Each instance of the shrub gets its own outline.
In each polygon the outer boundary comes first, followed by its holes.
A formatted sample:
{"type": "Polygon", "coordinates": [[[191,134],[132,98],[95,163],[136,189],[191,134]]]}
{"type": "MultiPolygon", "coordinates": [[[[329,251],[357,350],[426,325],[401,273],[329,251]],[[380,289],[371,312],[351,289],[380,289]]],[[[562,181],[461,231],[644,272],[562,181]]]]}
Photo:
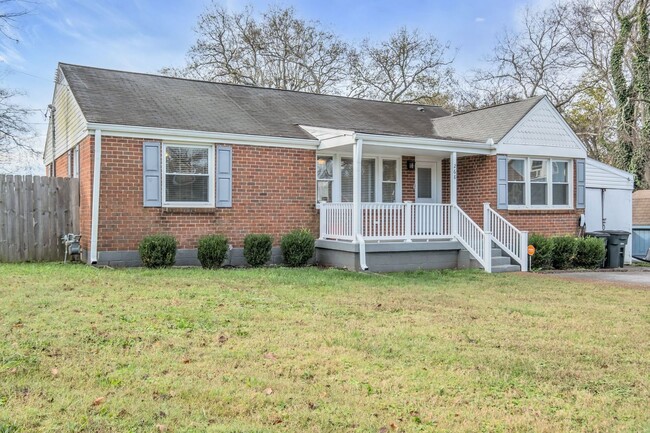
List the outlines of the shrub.
{"type": "Polygon", "coordinates": [[[267,234],[248,234],[244,240],[244,244],[243,255],[250,266],[255,267],[260,267],[267,263],[271,259],[272,245],[272,237],[267,234]]]}
{"type": "Polygon", "coordinates": [[[177,247],[177,241],[172,235],[158,234],[155,235],[146,236],[141,242],[139,246],[139,252],[141,260],[144,266],[150,268],[158,268],[174,266],[177,247]]]}
{"type": "Polygon", "coordinates": [[[600,267],[605,259],[606,251],[605,245],[602,240],[594,237],[585,237],[577,240],[574,262],[574,266],[583,268],[594,269],[600,267]]]}
{"type": "Polygon", "coordinates": [[[210,269],[220,268],[225,259],[228,251],[228,242],[227,238],[221,235],[209,235],[199,239],[198,246],[198,258],[203,268],[210,269]]]}
{"type": "Polygon", "coordinates": [[[558,269],[566,269],[571,267],[575,257],[577,242],[576,238],[569,236],[560,236],[553,239],[553,251],[552,260],[553,268],[558,269]]]}
{"type": "Polygon", "coordinates": [[[536,250],[535,253],[531,258],[531,268],[535,270],[552,269],[553,243],[552,239],[536,234],[531,234],[529,240],[529,244],[534,246],[536,250]]]}
{"type": "Polygon", "coordinates": [[[281,242],[281,250],[286,264],[293,267],[304,266],[314,254],[315,244],[315,240],[311,232],[305,229],[298,229],[282,237],[281,242]]]}

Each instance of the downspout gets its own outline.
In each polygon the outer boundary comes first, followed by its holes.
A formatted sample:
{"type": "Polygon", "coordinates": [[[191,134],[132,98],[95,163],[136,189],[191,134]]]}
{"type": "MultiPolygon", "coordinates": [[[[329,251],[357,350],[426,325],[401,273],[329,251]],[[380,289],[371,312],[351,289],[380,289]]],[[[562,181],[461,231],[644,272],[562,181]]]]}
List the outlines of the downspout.
{"type": "Polygon", "coordinates": [[[56,108],[52,103],[48,107],[50,110],[50,115],[52,130],[52,164],[50,172],[50,177],[56,177],[56,166],[55,162],[56,156],[55,147],[56,143],[55,124],[55,114],[56,108]]]}
{"type": "Polygon", "coordinates": [[[92,205],[91,224],[90,256],[89,258],[91,266],[97,264],[97,252],[99,212],[100,196],[100,184],[101,162],[101,143],[102,139],[101,130],[97,129],[94,136],[94,152],[93,175],[92,205]]]}

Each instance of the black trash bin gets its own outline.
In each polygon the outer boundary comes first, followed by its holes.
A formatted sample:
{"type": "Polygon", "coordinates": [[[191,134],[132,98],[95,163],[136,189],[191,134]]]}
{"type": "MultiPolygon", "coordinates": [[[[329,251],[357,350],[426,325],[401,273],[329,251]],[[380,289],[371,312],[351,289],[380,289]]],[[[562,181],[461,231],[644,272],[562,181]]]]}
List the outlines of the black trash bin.
{"type": "Polygon", "coordinates": [[[631,233],[626,231],[612,230],[606,230],[605,233],[609,234],[607,246],[607,257],[605,267],[610,268],[619,268],[624,266],[625,247],[626,247],[629,237],[631,233]]]}
{"type": "MultiPolygon", "coordinates": [[[[590,237],[594,237],[599,239],[602,241],[606,251],[607,253],[608,247],[607,249],[608,241],[610,235],[609,233],[602,231],[596,231],[592,232],[589,232],[585,233],[585,236],[590,237]]],[[[600,265],[601,268],[605,267],[605,266],[607,262],[607,255],[606,253],[605,258],[601,264],[600,265]]]]}

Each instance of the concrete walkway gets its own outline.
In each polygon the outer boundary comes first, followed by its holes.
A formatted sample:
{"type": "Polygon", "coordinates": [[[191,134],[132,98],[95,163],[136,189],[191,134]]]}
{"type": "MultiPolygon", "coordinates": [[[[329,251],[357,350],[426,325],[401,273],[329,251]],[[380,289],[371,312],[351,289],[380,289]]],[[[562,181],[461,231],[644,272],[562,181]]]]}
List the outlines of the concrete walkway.
{"type": "Polygon", "coordinates": [[[605,270],[595,271],[573,272],[565,272],[551,273],[547,275],[557,276],[558,278],[606,283],[620,283],[621,285],[630,286],[641,287],[650,289],[650,268],[646,267],[627,267],[619,270],[605,270]]]}

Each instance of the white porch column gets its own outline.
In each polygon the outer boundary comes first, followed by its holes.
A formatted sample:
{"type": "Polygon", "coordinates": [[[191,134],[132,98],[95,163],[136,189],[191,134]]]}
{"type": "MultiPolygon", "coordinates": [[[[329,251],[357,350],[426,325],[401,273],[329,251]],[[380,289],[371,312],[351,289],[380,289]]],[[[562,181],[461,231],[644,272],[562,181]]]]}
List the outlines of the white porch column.
{"type": "Polygon", "coordinates": [[[450,202],[452,206],[451,221],[451,232],[453,236],[457,235],[458,231],[458,221],[457,198],[457,153],[452,151],[450,159],[450,202]]]}
{"type": "Polygon", "coordinates": [[[353,146],[353,196],[352,219],[352,232],[353,242],[357,242],[358,235],[361,235],[362,220],[361,205],[361,185],[362,163],[362,152],[363,140],[358,138],[353,146]]]}
{"type": "Polygon", "coordinates": [[[457,152],[452,152],[450,160],[450,200],[451,204],[456,205],[457,203],[457,152]]]}

